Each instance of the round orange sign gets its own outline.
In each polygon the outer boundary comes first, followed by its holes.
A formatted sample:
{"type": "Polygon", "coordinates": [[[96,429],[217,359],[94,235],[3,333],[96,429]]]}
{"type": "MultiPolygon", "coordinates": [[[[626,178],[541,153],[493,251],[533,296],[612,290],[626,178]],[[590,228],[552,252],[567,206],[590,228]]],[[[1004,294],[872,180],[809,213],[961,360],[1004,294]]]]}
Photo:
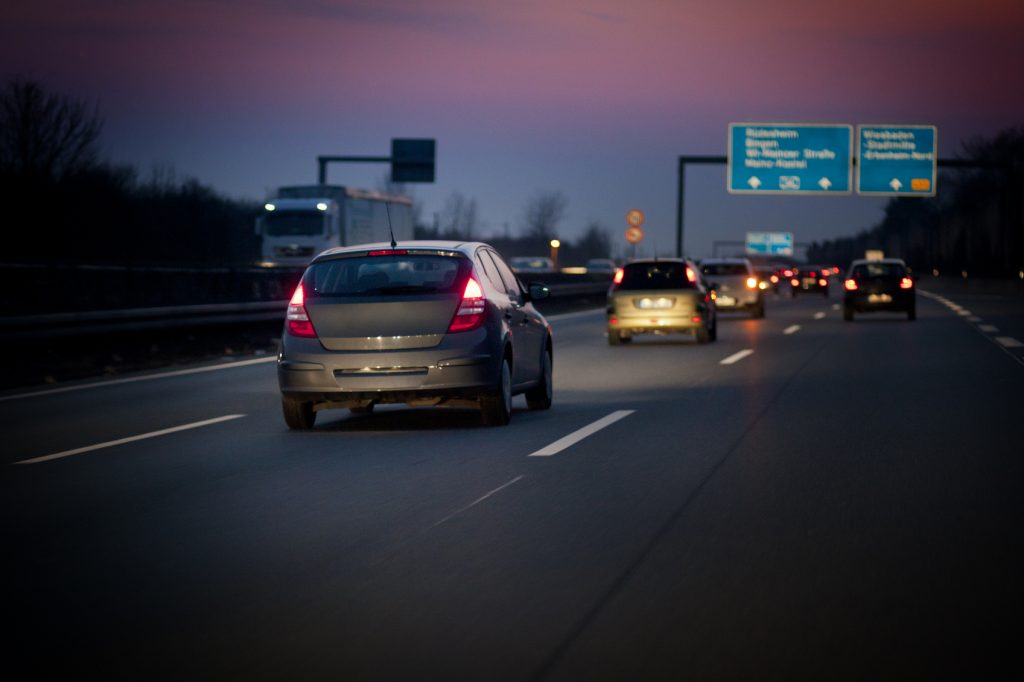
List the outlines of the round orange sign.
{"type": "Polygon", "coordinates": [[[631,227],[639,228],[643,223],[645,219],[644,213],[638,209],[634,209],[627,212],[626,217],[627,222],[631,227]]]}
{"type": "Polygon", "coordinates": [[[626,229],[625,233],[625,237],[628,242],[632,244],[636,244],[643,240],[644,236],[643,230],[635,225],[626,229]]]}

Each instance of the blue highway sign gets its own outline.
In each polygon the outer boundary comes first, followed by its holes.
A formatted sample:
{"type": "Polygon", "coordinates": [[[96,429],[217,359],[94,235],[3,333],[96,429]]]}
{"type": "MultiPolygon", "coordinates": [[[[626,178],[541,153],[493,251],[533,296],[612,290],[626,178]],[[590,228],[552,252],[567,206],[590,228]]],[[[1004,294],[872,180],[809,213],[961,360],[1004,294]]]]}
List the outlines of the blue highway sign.
{"type": "Polygon", "coordinates": [[[853,128],[849,125],[790,124],[783,123],[731,123],[729,129],[727,188],[731,194],[850,194],[852,187],[852,156],[853,128]]]}
{"type": "Polygon", "coordinates": [[[936,191],[937,141],[937,129],[933,126],[918,125],[910,126],[876,125],[860,125],[858,129],[858,158],[857,189],[859,194],[901,196],[934,196],[936,191]]]}
{"type": "Polygon", "coordinates": [[[746,250],[748,254],[779,255],[793,255],[793,233],[783,232],[748,232],[746,240],[746,250]]]}

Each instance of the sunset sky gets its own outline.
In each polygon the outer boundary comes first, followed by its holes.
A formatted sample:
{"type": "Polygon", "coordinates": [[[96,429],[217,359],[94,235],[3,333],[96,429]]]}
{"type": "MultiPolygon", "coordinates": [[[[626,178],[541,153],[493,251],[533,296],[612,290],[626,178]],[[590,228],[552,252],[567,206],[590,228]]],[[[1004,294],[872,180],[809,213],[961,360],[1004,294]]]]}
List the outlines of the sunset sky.
{"type": "MultiPolygon", "coordinates": [[[[413,188],[429,218],[455,189],[478,201],[483,237],[518,229],[527,200],[540,191],[562,190],[569,199],[569,215],[560,231],[571,240],[589,220],[601,221],[621,245],[627,209],[640,208],[648,215],[646,247],[669,253],[675,244],[676,158],[684,154],[725,155],[727,125],[734,121],[926,124],[938,126],[940,156],[953,156],[964,139],[1024,123],[1024,3],[1020,0],[861,0],[851,4],[822,0],[553,0],[524,2],[480,0],[181,0],[166,2],[40,0],[6,7],[0,29],[0,76],[36,79],[49,89],[96,103],[105,122],[102,147],[113,161],[136,164],[144,176],[156,166],[172,166],[180,177],[193,177],[232,197],[261,199],[276,185],[315,182],[318,154],[387,155],[392,137],[436,137],[438,148],[437,183],[413,188]]],[[[686,247],[692,256],[710,255],[712,240],[742,239],[747,230],[787,230],[802,242],[850,234],[875,224],[886,201],[867,197],[832,198],[728,196],[724,166],[708,166],[688,173],[686,247]]],[[[372,188],[387,170],[382,166],[331,166],[330,182],[372,188]]]]}

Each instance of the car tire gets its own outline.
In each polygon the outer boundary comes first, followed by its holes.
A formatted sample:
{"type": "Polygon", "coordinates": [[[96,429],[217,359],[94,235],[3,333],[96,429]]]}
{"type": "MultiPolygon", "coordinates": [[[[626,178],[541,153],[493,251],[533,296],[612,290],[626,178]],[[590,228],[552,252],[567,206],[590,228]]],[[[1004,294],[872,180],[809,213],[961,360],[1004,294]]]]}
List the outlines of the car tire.
{"type": "Polygon", "coordinates": [[[481,397],[481,412],[483,424],[490,426],[501,426],[506,425],[510,422],[511,414],[511,364],[507,355],[502,361],[498,384],[492,393],[481,397]]]}
{"type": "Polygon", "coordinates": [[[608,344],[612,346],[617,346],[621,344],[622,338],[617,330],[609,329],[607,334],[608,344]]]}
{"type": "Polygon", "coordinates": [[[313,403],[308,401],[303,401],[286,397],[282,397],[282,409],[285,422],[290,429],[297,430],[309,430],[315,425],[316,413],[313,408],[313,403]]]}
{"type": "Polygon", "coordinates": [[[916,306],[912,306],[907,310],[907,314],[908,320],[912,321],[916,320],[916,306]]]}
{"type": "Polygon", "coordinates": [[[757,304],[753,310],[752,317],[755,319],[761,319],[765,317],[765,309],[764,302],[762,301],[757,304]]]}
{"type": "Polygon", "coordinates": [[[541,362],[541,372],[540,383],[535,387],[526,392],[525,396],[528,407],[532,410],[546,410],[550,408],[552,403],[553,389],[552,355],[550,351],[545,350],[541,362]]]}
{"type": "Polygon", "coordinates": [[[708,329],[709,336],[709,340],[713,342],[717,340],[717,318],[713,325],[708,329]]]}
{"type": "Polygon", "coordinates": [[[695,335],[696,342],[701,345],[709,343],[711,339],[709,330],[705,327],[701,327],[696,330],[695,335]]]}
{"type": "Polygon", "coordinates": [[[844,306],[843,311],[843,319],[848,322],[853,321],[854,315],[853,309],[848,306],[844,306]]]}

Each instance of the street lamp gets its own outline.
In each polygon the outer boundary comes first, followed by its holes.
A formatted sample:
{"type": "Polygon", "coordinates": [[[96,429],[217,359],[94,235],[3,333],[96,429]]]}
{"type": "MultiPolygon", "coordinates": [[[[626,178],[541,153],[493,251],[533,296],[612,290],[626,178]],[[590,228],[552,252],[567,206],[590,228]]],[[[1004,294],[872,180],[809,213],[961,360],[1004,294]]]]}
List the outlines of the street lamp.
{"type": "Polygon", "coordinates": [[[558,271],[558,250],[561,244],[558,239],[553,239],[550,241],[551,253],[551,258],[555,271],[558,271]]]}

